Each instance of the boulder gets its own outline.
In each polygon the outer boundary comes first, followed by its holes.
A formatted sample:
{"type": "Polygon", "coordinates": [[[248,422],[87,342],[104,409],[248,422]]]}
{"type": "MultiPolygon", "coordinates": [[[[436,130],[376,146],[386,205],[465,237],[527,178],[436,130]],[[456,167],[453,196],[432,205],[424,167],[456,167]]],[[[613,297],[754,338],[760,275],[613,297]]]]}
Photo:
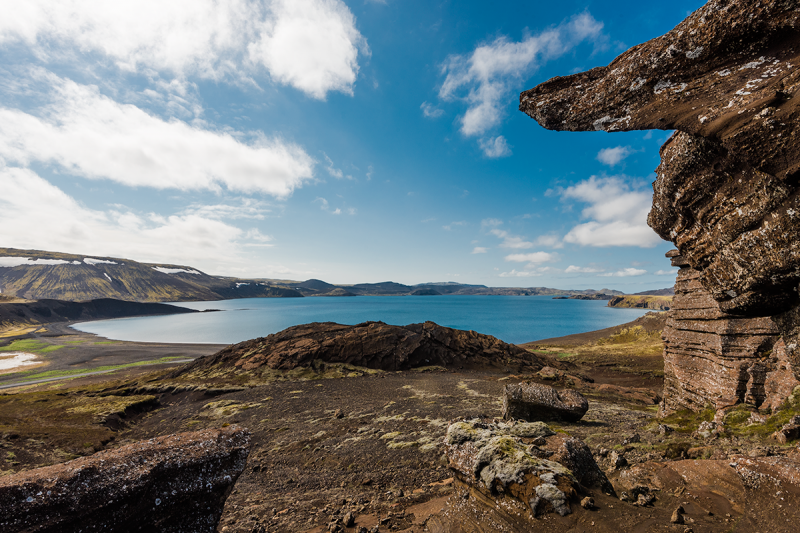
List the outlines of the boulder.
{"type": "Polygon", "coordinates": [[[449,425],[445,441],[445,453],[459,481],[482,493],[484,497],[494,501],[501,500],[516,511],[532,518],[541,514],[553,512],[563,516],[571,513],[570,503],[587,487],[596,487],[608,492],[613,490],[605,475],[596,464],[588,447],[577,439],[556,434],[544,424],[489,422],[475,419],[449,425]],[[535,440],[541,444],[531,444],[535,440]]]}
{"type": "Polygon", "coordinates": [[[152,531],[182,533],[215,532],[226,499],[245,466],[249,452],[250,436],[247,430],[232,426],[225,429],[176,434],[147,440],[60,464],[0,477],[0,530],[6,533],[23,532],[51,532],[55,533],[112,531],[117,532],[152,531]]]}
{"type": "Polygon", "coordinates": [[[678,249],[672,256],[672,265],[680,267],[672,321],[665,330],[665,412],[681,408],[699,409],[710,403],[720,407],[745,401],[775,408],[800,378],[800,248],[800,127],[800,69],[800,12],[795,1],[738,2],[711,0],[667,34],[630,49],[605,67],[548,81],[520,95],[520,109],[549,129],[575,131],[677,130],[663,146],[648,223],[662,238],[672,241],[678,249]]]}
{"type": "Polygon", "coordinates": [[[528,382],[506,385],[503,392],[503,419],[517,419],[529,421],[561,421],[576,422],[584,416],[588,409],[588,401],[579,393],[573,389],[558,390],[550,386],[528,382]]]}
{"type": "Polygon", "coordinates": [[[427,366],[462,367],[523,367],[533,372],[547,366],[564,367],[551,358],[536,354],[488,335],[443,327],[431,322],[401,326],[388,325],[382,322],[368,322],[351,326],[328,322],[299,325],[268,336],[233,345],[213,355],[200,358],[172,374],[174,378],[188,373],[225,369],[245,371],[272,370],[288,370],[328,363],[339,363],[380,370],[395,371],[427,366]]]}

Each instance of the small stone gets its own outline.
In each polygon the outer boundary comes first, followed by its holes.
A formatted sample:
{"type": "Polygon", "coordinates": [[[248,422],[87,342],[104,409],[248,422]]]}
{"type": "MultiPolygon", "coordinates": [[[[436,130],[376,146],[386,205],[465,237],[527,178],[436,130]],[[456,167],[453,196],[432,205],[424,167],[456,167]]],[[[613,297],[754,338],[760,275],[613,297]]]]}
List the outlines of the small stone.
{"type": "Polygon", "coordinates": [[[615,451],[613,451],[609,454],[609,458],[614,469],[618,469],[627,466],[628,462],[626,458],[621,454],[615,451]]]}
{"type": "Polygon", "coordinates": [[[595,503],[592,497],[586,497],[581,500],[580,504],[582,508],[587,509],[591,509],[595,507],[595,503]]]}
{"type": "Polygon", "coordinates": [[[624,440],[623,439],[622,445],[625,446],[629,444],[638,443],[642,442],[641,441],[641,436],[637,433],[633,435],[624,440]]]}
{"type": "Polygon", "coordinates": [[[341,409],[337,409],[334,413],[334,418],[336,419],[340,419],[344,418],[344,414],[342,410],[341,409]]]}
{"type": "Polygon", "coordinates": [[[678,507],[672,514],[670,522],[674,524],[684,524],[684,519],[682,511],[682,507],[678,507]]]}
{"type": "Polygon", "coordinates": [[[348,512],[344,517],[343,522],[344,526],[348,528],[353,527],[355,524],[355,517],[352,512],[348,512]]]}
{"type": "Polygon", "coordinates": [[[667,425],[663,424],[659,424],[658,427],[658,431],[661,436],[669,434],[673,432],[673,428],[667,425]]]}

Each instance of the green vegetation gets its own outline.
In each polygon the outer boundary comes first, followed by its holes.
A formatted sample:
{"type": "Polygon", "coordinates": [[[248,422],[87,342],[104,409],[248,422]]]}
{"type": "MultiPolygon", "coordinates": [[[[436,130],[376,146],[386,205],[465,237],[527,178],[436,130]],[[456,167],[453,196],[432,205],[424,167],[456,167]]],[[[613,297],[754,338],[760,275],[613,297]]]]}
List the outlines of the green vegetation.
{"type": "Polygon", "coordinates": [[[603,338],[597,341],[596,345],[615,345],[636,343],[640,344],[661,343],[661,331],[652,331],[648,332],[641,326],[633,326],[635,327],[626,328],[609,337],[603,338]]]}
{"type": "Polygon", "coordinates": [[[640,308],[658,310],[669,310],[672,305],[673,296],[632,295],[625,295],[612,298],[608,303],[608,307],[625,308],[640,308]]]}
{"type": "Polygon", "coordinates": [[[0,347],[0,352],[27,352],[39,354],[49,353],[64,347],[63,345],[54,345],[35,339],[22,339],[13,341],[10,345],[0,347]]]}
{"type": "Polygon", "coordinates": [[[88,387],[8,394],[0,394],[0,442],[5,450],[0,458],[0,471],[4,461],[7,466],[20,467],[60,462],[100,450],[109,442],[114,440],[115,432],[107,425],[110,419],[126,418],[134,414],[155,408],[159,405],[154,395],[120,395],[103,391],[110,385],[106,383],[88,387]],[[13,440],[5,438],[11,434],[15,435],[13,440]]]}
{"type": "Polygon", "coordinates": [[[27,372],[22,372],[18,373],[22,382],[59,377],[65,377],[95,372],[107,372],[126,368],[167,363],[184,358],[175,356],[173,357],[165,357],[153,360],[136,362],[117,365],[109,365],[85,369],[63,370],[55,370],[35,373],[27,372]]]}

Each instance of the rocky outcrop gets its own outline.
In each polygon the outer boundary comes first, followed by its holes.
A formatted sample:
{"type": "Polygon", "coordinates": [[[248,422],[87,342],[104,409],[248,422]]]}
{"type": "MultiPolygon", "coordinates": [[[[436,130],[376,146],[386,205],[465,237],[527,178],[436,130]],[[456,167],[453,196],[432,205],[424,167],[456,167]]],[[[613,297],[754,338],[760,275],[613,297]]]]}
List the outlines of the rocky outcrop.
{"type": "Polygon", "coordinates": [[[744,402],[760,407],[777,408],[800,382],[795,378],[776,325],[767,317],[748,318],[723,312],[718,303],[700,282],[700,272],[691,268],[677,251],[668,253],[673,265],[679,267],[674,304],[663,334],[664,341],[665,375],[663,413],[669,413],[682,408],[701,409],[710,404],[718,410],[744,402]]]}
{"type": "Polygon", "coordinates": [[[544,513],[557,513],[562,516],[572,513],[570,502],[577,502],[579,492],[585,492],[587,487],[595,487],[608,492],[614,492],[605,475],[596,464],[588,447],[579,440],[555,433],[543,423],[500,423],[471,420],[453,423],[449,426],[445,440],[446,455],[450,466],[461,482],[482,493],[489,503],[504,508],[507,512],[530,519],[544,513]]]}
{"type": "Polygon", "coordinates": [[[692,290],[682,295],[684,318],[677,318],[665,334],[670,362],[666,374],[670,389],[666,401],[695,405],[765,397],[768,381],[775,395],[786,387],[765,376],[774,365],[800,372],[800,351],[797,346],[800,329],[800,245],[800,139],[797,132],[800,119],[800,10],[795,0],[768,0],[760,3],[711,0],[669,33],[626,51],[608,66],[567,77],[553,79],[521,94],[520,109],[549,129],[624,131],[643,129],[678,130],[662,148],[649,223],[661,237],[673,241],[687,269],[678,280],[692,290]],[[685,380],[699,379],[699,386],[685,380]],[[778,334],[784,341],[776,345],[778,334]]]}
{"type": "Polygon", "coordinates": [[[546,357],[537,355],[488,335],[442,327],[432,322],[402,326],[389,325],[382,322],[368,322],[352,326],[326,322],[295,326],[274,334],[234,345],[213,355],[199,359],[178,371],[174,376],[205,369],[225,367],[249,371],[265,368],[277,370],[290,370],[300,367],[311,367],[315,362],[342,363],[366,368],[394,371],[426,366],[463,367],[524,367],[534,371],[548,365],[559,367],[564,366],[546,357]]]}
{"type": "Polygon", "coordinates": [[[529,421],[563,421],[576,422],[584,416],[588,409],[588,402],[585,397],[575,390],[567,389],[559,391],[551,386],[530,382],[524,382],[515,384],[505,385],[503,393],[503,418],[529,421]]]}
{"type": "Polygon", "coordinates": [[[221,430],[209,430],[171,435],[148,440],[57,465],[0,477],[0,530],[7,533],[20,532],[80,532],[111,531],[119,532],[152,531],[182,533],[215,532],[224,503],[238,477],[244,469],[249,451],[250,435],[246,430],[232,426],[221,430]]]}

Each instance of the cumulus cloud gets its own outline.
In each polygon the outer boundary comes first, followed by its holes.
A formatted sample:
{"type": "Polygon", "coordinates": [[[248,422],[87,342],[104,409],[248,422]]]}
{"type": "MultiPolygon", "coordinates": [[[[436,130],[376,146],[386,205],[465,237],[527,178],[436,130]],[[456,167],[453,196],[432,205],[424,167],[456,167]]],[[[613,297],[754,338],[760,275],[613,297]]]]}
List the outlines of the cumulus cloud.
{"type": "Polygon", "coordinates": [[[631,277],[644,275],[648,273],[646,270],[633,268],[626,268],[616,272],[610,273],[599,274],[600,277],[631,277]]]}
{"type": "Polygon", "coordinates": [[[483,254],[488,252],[488,248],[482,247],[474,247],[473,251],[470,253],[475,254],[483,254]]]}
{"type": "Polygon", "coordinates": [[[251,243],[262,244],[271,238],[247,231],[221,220],[200,215],[200,211],[165,215],[135,212],[119,205],[105,211],[87,208],[31,170],[0,166],[0,227],[4,228],[4,246],[56,250],[75,250],[86,254],[132,258],[141,261],[187,263],[207,271],[228,271],[241,269],[241,248],[251,243]]]}
{"type": "Polygon", "coordinates": [[[537,264],[554,261],[558,259],[558,255],[547,252],[531,252],[533,253],[517,254],[510,254],[505,257],[505,261],[518,262],[526,262],[530,264],[537,264]]]}
{"type": "Polygon", "coordinates": [[[358,54],[370,54],[366,41],[356,28],[354,15],[341,0],[174,0],[167,2],[156,0],[61,0],[55,3],[44,0],[26,0],[5,11],[0,21],[0,43],[20,43],[31,48],[40,59],[47,61],[70,59],[83,54],[105,58],[122,70],[148,74],[155,72],[183,78],[194,76],[217,80],[229,78],[244,79],[266,70],[275,82],[292,86],[315,98],[324,99],[330,90],[351,94],[359,70],[358,54]]]}
{"type": "Polygon", "coordinates": [[[631,154],[635,151],[628,146],[618,146],[613,148],[605,148],[599,151],[596,158],[597,160],[606,165],[613,167],[620,163],[631,154]]]}
{"type": "Polygon", "coordinates": [[[545,246],[558,249],[563,248],[563,243],[561,238],[556,235],[553,234],[549,235],[544,235],[537,238],[533,243],[540,246],[545,246]]]}
{"type": "Polygon", "coordinates": [[[49,96],[51,102],[35,115],[16,110],[0,107],[0,158],[26,166],[34,162],[57,165],[69,173],[91,179],[107,179],[130,186],[143,186],[161,189],[200,190],[219,190],[223,187],[231,191],[267,193],[279,197],[285,197],[313,176],[313,160],[301,147],[277,138],[268,138],[258,133],[250,135],[248,142],[242,139],[248,136],[242,132],[214,131],[173,119],[168,121],[155,117],[132,105],[123,105],[101,94],[96,87],[48,76],[53,88],[49,96]]]}
{"type": "Polygon", "coordinates": [[[423,113],[423,116],[427,118],[433,118],[433,119],[441,117],[445,112],[441,109],[437,108],[431,104],[427,102],[423,102],[420,107],[423,113]]]}
{"type": "Polygon", "coordinates": [[[491,158],[497,158],[510,156],[512,152],[509,147],[505,138],[501,135],[494,138],[481,139],[479,142],[479,146],[483,151],[485,156],[491,158]]]}
{"type": "Polygon", "coordinates": [[[674,276],[678,273],[678,269],[669,269],[667,270],[659,270],[654,273],[655,275],[662,276],[674,276]]]}
{"type": "Polygon", "coordinates": [[[583,217],[591,220],[576,226],[570,230],[564,238],[565,242],[589,246],[603,247],[614,246],[628,246],[651,247],[655,246],[662,241],[653,230],[647,226],[646,221],[651,205],[652,191],[634,190],[622,177],[608,177],[600,178],[593,176],[589,179],[561,191],[562,200],[573,200],[589,204],[582,212],[583,217]]]}
{"type": "Polygon", "coordinates": [[[599,273],[604,272],[604,269],[588,266],[590,267],[581,267],[574,265],[570,265],[565,269],[565,273],[599,273]]]}
{"type": "Polygon", "coordinates": [[[499,124],[504,114],[504,108],[517,88],[513,85],[531,75],[544,63],[563,55],[583,41],[599,42],[603,37],[602,30],[603,24],[594,19],[589,13],[583,13],[556,27],[528,37],[518,42],[511,41],[503,35],[490,43],[479,45],[471,54],[451,56],[441,68],[446,77],[438,94],[444,100],[463,99],[469,106],[464,115],[460,117],[461,131],[466,136],[481,135],[499,124]]]}
{"type": "Polygon", "coordinates": [[[328,91],[333,90],[351,94],[358,72],[358,51],[369,55],[369,49],[364,38],[355,27],[355,18],[347,6],[339,0],[272,0],[270,7],[273,16],[260,22],[258,42],[248,44],[248,50],[253,61],[264,65],[269,71],[273,78],[284,84],[291,85],[318,99],[324,99],[328,91]]]}

